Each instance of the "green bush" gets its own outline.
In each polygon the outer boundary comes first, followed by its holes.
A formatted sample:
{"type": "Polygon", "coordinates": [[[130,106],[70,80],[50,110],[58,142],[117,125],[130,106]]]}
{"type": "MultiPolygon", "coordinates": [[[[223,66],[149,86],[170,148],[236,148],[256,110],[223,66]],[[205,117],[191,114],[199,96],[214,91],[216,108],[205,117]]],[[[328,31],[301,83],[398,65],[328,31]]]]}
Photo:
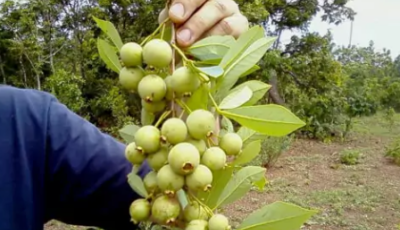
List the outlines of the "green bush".
{"type": "Polygon", "coordinates": [[[385,156],[392,160],[394,163],[400,166],[400,137],[397,138],[391,142],[389,146],[387,146],[385,152],[385,156]]]}
{"type": "Polygon", "coordinates": [[[361,155],[360,151],[358,150],[347,149],[347,150],[342,151],[340,154],[340,161],[342,164],[349,165],[355,165],[359,163],[359,159],[361,155]]]}
{"type": "Polygon", "coordinates": [[[267,168],[272,167],[287,149],[289,149],[294,139],[294,138],[293,134],[288,136],[282,137],[267,137],[262,143],[262,149],[260,155],[249,165],[261,165],[267,168]]]}

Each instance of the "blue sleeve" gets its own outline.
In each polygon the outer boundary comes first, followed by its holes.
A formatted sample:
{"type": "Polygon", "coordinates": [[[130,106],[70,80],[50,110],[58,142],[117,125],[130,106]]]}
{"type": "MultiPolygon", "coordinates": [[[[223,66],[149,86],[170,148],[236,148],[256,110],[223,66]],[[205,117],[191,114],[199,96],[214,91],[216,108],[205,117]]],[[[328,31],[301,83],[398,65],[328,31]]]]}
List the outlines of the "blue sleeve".
{"type": "MultiPolygon", "coordinates": [[[[49,94],[43,92],[31,90],[16,90],[15,95],[11,96],[19,105],[14,105],[16,124],[8,129],[14,129],[15,138],[20,138],[13,147],[14,154],[26,161],[21,165],[19,174],[27,176],[30,180],[24,180],[24,185],[31,189],[22,193],[27,206],[31,205],[35,207],[32,211],[42,211],[43,215],[31,214],[37,218],[41,218],[42,222],[51,219],[56,219],[71,224],[91,226],[96,226],[108,230],[123,230],[136,229],[130,221],[129,212],[129,206],[131,202],[139,197],[130,187],[127,181],[127,175],[133,167],[125,158],[124,153],[125,145],[120,143],[110,136],[103,133],[93,125],[68,109],[49,94]],[[33,193],[38,197],[33,200],[29,200],[33,193]],[[31,169],[37,167],[40,173],[31,169]],[[32,157],[33,152],[36,156],[32,157]]],[[[10,185],[16,187],[23,187],[18,179],[10,179],[10,185]]],[[[145,164],[139,172],[142,177],[149,171],[149,167],[145,164]]],[[[0,131],[0,138],[3,138],[4,132],[0,131]]],[[[25,229],[31,229],[32,225],[25,229]]]]}

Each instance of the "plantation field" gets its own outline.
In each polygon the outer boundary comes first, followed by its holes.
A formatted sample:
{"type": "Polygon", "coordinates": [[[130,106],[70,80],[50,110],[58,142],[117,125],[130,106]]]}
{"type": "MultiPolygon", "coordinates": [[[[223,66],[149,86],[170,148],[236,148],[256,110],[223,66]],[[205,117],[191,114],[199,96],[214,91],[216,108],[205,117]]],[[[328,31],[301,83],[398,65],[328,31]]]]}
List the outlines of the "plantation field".
{"type": "MultiPolygon", "coordinates": [[[[247,215],[260,206],[279,200],[285,201],[297,204],[307,208],[314,208],[320,210],[319,214],[310,220],[302,229],[313,230],[395,230],[400,222],[400,167],[393,164],[384,157],[385,147],[396,137],[400,137],[400,115],[396,115],[394,124],[389,125],[381,114],[373,117],[365,118],[356,121],[352,133],[345,142],[325,143],[298,139],[293,141],[289,149],[285,151],[272,168],[267,169],[267,178],[269,182],[264,192],[252,191],[243,199],[227,207],[226,212],[231,218],[234,226],[247,215]],[[348,153],[359,154],[359,163],[355,165],[345,165],[340,162],[340,156],[348,153]]],[[[46,230],[68,230],[77,229],[82,230],[87,228],[66,225],[53,221],[46,225],[46,230]]]]}

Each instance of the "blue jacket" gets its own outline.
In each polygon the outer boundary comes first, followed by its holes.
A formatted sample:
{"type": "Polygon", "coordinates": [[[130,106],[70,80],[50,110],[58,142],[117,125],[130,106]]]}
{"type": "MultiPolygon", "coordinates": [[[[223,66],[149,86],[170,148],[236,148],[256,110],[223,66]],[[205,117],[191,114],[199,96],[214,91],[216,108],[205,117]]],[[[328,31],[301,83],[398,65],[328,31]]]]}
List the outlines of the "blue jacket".
{"type": "MultiPolygon", "coordinates": [[[[124,157],[124,144],[118,142],[110,136],[103,133],[93,125],[69,110],[51,95],[41,91],[4,86],[0,86],[0,230],[42,230],[44,223],[52,219],[56,219],[71,224],[93,226],[113,230],[123,230],[136,229],[134,225],[130,222],[129,207],[132,201],[138,198],[127,182],[127,175],[133,167],[124,157]]],[[[149,167],[145,164],[139,172],[142,177],[149,171],[149,167]]]]}

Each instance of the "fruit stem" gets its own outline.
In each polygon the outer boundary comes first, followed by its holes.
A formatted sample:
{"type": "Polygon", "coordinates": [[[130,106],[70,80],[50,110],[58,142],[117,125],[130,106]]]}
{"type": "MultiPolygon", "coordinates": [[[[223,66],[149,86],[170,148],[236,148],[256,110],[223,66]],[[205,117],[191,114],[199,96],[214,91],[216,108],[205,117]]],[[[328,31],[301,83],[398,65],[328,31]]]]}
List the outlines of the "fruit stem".
{"type": "Polygon", "coordinates": [[[211,209],[200,200],[191,192],[189,190],[188,193],[189,197],[199,203],[199,205],[203,206],[210,216],[214,215],[213,214],[213,213],[212,209],[211,209]]]}
{"type": "Polygon", "coordinates": [[[155,127],[158,127],[166,117],[168,117],[171,112],[170,110],[166,111],[159,117],[159,118],[155,125],[155,127]]]}
{"type": "Polygon", "coordinates": [[[218,113],[222,113],[222,112],[219,108],[216,102],[211,93],[209,93],[209,96],[211,100],[213,105],[214,105],[215,108],[218,113]]]}
{"type": "Polygon", "coordinates": [[[171,44],[171,45],[178,53],[182,58],[184,62],[184,63],[191,62],[186,56],[175,44],[171,44]]]}
{"type": "Polygon", "coordinates": [[[152,34],[145,38],[140,45],[143,46],[145,46],[143,45],[147,43],[146,42],[153,38],[159,31],[160,29],[164,27],[165,23],[167,23],[170,19],[169,17],[163,21],[152,34]]]}

